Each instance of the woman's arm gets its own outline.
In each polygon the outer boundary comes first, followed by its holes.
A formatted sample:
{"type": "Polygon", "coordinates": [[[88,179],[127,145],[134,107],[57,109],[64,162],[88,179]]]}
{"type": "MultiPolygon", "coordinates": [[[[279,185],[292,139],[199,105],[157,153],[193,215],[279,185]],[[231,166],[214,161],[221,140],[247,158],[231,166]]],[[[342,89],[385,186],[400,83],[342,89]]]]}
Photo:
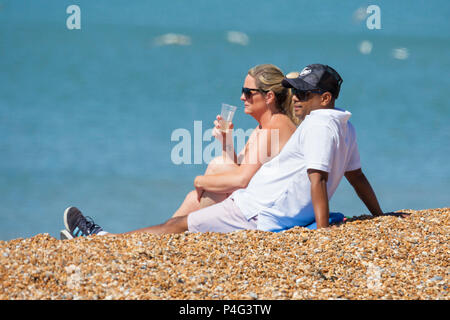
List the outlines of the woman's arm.
{"type": "Polygon", "coordinates": [[[245,188],[248,184],[251,179],[256,172],[261,166],[261,164],[242,164],[237,168],[230,172],[221,174],[197,176],[194,181],[194,185],[197,190],[204,190],[217,193],[231,193],[238,189],[245,188]]]}
{"type": "Polygon", "coordinates": [[[267,129],[256,129],[247,143],[244,153],[244,159],[240,166],[234,170],[223,174],[198,176],[194,181],[194,186],[196,187],[197,191],[202,190],[218,193],[231,193],[238,189],[246,187],[254,175],[264,163],[271,159],[271,149],[272,135],[279,132],[269,128],[267,129]]]}
{"type": "Polygon", "coordinates": [[[212,135],[222,143],[222,156],[225,163],[233,162],[237,164],[237,158],[234,147],[233,132],[233,127],[234,127],[233,123],[230,123],[230,126],[226,132],[221,131],[220,122],[218,122],[222,119],[219,114],[214,122],[215,126],[213,130],[212,135]]]}

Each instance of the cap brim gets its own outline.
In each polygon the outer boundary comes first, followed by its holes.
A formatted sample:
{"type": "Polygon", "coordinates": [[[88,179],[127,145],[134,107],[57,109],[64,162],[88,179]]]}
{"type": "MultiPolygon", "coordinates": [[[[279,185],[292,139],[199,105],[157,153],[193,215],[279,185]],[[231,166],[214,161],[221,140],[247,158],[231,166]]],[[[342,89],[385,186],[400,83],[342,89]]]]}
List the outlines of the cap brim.
{"type": "Polygon", "coordinates": [[[286,87],[287,88],[294,88],[303,91],[313,90],[317,89],[316,87],[312,85],[300,78],[296,78],[292,79],[284,78],[282,81],[282,86],[286,87]]]}

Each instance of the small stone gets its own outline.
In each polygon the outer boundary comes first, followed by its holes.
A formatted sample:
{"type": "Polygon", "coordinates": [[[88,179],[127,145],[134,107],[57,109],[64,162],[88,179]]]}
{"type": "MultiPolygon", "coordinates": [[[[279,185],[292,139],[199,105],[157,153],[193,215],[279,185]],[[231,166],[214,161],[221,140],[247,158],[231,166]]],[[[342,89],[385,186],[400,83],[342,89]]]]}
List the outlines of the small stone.
{"type": "Polygon", "coordinates": [[[302,299],[307,300],[322,299],[409,299],[418,300],[449,299],[447,277],[449,254],[446,246],[450,241],[450,236],[447,230],[450,217],[450,208],[418,210],[402,210],[412,214],[406,219],[399,219],[388,216],[374,218],[370,216],[355,217],[338,227],[319,232],[297,227],[278,233],[265,232],[257,230],[245,230],[224,234],[211,232],[205,233],[184,233],[180,235],[154,235],[145,233],[79,238],[69,241],[61,241],[46,235],[37,235],[31,238],[0,241],[0,300],[121,299],[135,300],[206,299],[302,299]]]}
{"type": "Polygon", "coordinates": [[[256,293],[252,292],[250,292],[249,295],[251,298],[255,300],[258,299],[258,295],[256,293]]]}
{"type": "Polygon", "coordinates": [[[434,277],[429,280],[432,281],[439,281],[443,280],[443,277],[439,276],[434,276],[434,277]]]}

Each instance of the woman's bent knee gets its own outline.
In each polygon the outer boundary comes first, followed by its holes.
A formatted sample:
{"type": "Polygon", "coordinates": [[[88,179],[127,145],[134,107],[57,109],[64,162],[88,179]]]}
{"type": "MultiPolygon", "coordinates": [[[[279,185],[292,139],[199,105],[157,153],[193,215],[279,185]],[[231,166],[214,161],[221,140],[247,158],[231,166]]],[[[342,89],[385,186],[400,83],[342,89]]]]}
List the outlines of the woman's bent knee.
{"type": "Polygon", "coordinates": [[[205,175],[210,175],[222,173],[231,171],[237,168],[238,167],[235,163],[229,162],[224,161],[223,157],[221,156],[215,158],[209,163],[207,168],[205,172],[205,175]]]}

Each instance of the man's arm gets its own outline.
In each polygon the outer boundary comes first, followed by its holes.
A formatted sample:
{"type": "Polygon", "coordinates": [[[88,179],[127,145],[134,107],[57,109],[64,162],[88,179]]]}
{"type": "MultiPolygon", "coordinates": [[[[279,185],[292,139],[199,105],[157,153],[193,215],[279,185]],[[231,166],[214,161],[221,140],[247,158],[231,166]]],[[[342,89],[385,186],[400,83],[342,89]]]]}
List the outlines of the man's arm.
{"type": "Polygon", "coordinates": [[[324,171],[316,170],[312,169],[308,169],[307,171],[309,179],[311,183],[311,197],[314,210],[317,227],[317,229],[321,228],[325,228],[329,226],[329,206],[327,190],[327,185],[328,173],[324,171]]]}
{"type": "Polygon", "coordinates": [[[345,176],[356,192],[360,199],[361,199],[373,216],[379,216],[383,214],[376,196],[369,182],[364,174],[361,169],[345,172],[345,176]]]}

